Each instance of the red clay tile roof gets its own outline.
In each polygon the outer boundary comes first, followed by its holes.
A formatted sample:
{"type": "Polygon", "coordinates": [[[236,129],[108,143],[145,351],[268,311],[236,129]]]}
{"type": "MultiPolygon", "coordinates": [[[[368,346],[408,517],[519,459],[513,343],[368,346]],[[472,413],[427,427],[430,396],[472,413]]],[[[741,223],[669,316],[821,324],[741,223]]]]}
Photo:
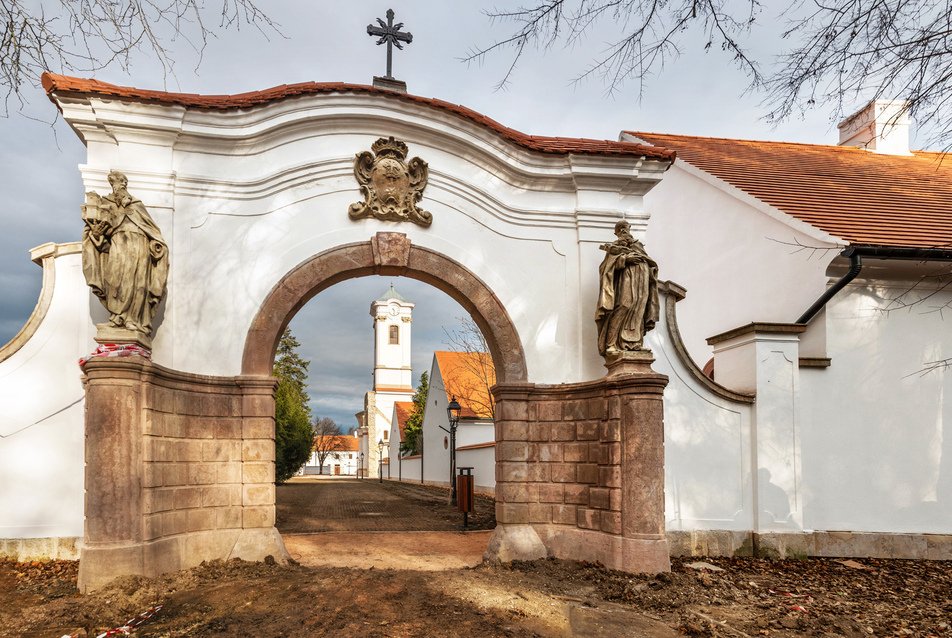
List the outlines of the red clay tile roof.
{"type": "Polygon", "coordinates": [[[491,356],[486,353],[468,353],[437,351],[435,353],[445,389],[447,404],[455,396],[462,409],[460,418],[491,418],[490,410],[491,398],[488,388],[495,384],[496,380],[491,356]]]}
{"type": "Polygon", "coordinates": [[[395,402],[395,406],[400,440],[402,443],[404,440],[404,433],[407,420],[413,412],[414,406],[413,402],[395,402]]]}
{"type": "Polygon", "coordinates": [[[323,448],[334,452],[339,452],[358,451],[358,442],[355,437],[346,435],[330,435],[324,436],[320,435],[315,437],[313,449],[317,452],[319,440],[330,439],[327,446],[323,448]]]}
{"type": "Polygon", "coordinates": [[[911,156],[894,156],[874,153],[853,147],[710,138],[637,132],[626,132],[640,140],[674,149],[680,159],[796,218],[855,245],[902,247],[952,247],[952,160],[942,162],[940,153],[916,152],[911,156]]]}
{"type": "Polygon", "coordinates": [[[675,154],[667,149],[626,142],[572,138],[531,136],[503,126],[497,122],[468,108],[443,101],[375,88],[371,86],[340,83],[320,83],[310,82],[279,86],[261,91],[232,95],[207,95],[174,93],[117,86],[92,79],[84,79],[44,72],[41,83],[52,101],[54,93],[61,95],[92,95],[163,104],[171,104],[206,110],[230,110],[248,108],[296,96],[326,93],[368,93],[429,106],[456,114],[488,128],[512,142],[527,149],[550,154],[579,154],[625,156],[643,156],[650,159],[675,161],[675,154]]]}

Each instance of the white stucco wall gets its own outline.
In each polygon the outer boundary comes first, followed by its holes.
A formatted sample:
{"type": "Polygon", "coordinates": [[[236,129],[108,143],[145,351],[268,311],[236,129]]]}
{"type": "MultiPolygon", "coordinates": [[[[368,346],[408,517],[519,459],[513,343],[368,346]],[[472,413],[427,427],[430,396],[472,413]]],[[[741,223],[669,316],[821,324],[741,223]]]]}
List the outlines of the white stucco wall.
{"type": "Polygon", "coordinates": [[[0,350],[0,424],[0,538],[82,537],[83,533],[84,455],[84,392],[78,360],[93,350],[96,345],[92,339],[95,329],[90,318],[90,294],[82,275],[80,255],[76,244],[54,245],[50,244],[33,251],[37,261],[45,255],[44,266],[54,272],[45,276],[46,285],[52,285],[52,294],[47,311],[31,337],[16,350],[12,342],[0,350]]]}
{"type": "Polygon", "coordinates": [[[391,468],[391,477],[395,480],[401,480],[405,482],[420,482],[421,476],[421,466],[422,460],[420,456],[396,460],[391,468]]]}
{"type": "Polygon", "coordinates": [[[494,493],[496,483],[495,476],[495,445],[471,449],[457,450],[457,467],[471,467],[474,480],[475,490],[479,492],[494,493]]]}
{"type": "MultiPolygon", "coordinates": [[[[917,277],[889,280],[865,279],[865,272],[828,305],[825,315],[816,319],[826,321],[828,352],[833,364],[828,368],[801,371],[805,527],[819,529],[950,534],[952,527],[952,406],[945,400],[952,395],[952,376],[947,369],[923,372],[928,363],[952,357],[952,337],[947,319],[939,309],[952,302],[952,293],[919,281],[917,277]],[[888,301],[904,294],[907,302],[928,298],[903,310],[888,301]]],[[[867,262],[872,277],[883,262],[867,262]]],[[[934,271],[940,266],[930,263],[921,269],[934,271]]]]}
{"type": "MultiPolygon", "coordinates": [[[[750,481],[751,455],[750,443],[752,405],[730,400],[711,392],[677,355],[670,334],[665,308],[670,299],[663,293],[660,322],[645,340],[657,358],[652,368],[669,378],[664,394],[665,490],[665,523],[668,530],[751,530],[753,525],[752,493],[750,481]]],[[[678,316],[686,299],[677,303],[678,316]]]]}
{"type": "MultiPolygon", "coordinates": [[[[799,337],[800,357],[831,357],[830,368],[800,367],[796,417],[801,475],[783,495],[792,511],[802,506],[801,529],[949,534],[952,530],[952,473],[946,460],[952,450],[945,423],[951,414],[944,400],[949,383],[947,370],[918,374],[926,363],[952,356],[952,334],[941,310],[952,298],[948,291],[935,292],[920,278],[927,272],[935,273],[943,265],[867,260],[860,278],[838,294],[799,337]],[[929,295],[927,301],[902,310],[889,301],[905,293],[907,302],[929,295]]],[[[682,163],[673,167],[660,185],[645,196],[651,220],[646,237],[646,249],[659,263],[661,279],[670,279],[687,288],[687,297],[677,305],[679,330],[697,365],[703,366],[713,353],[705,338],[753,322],[794,322],[846,269],[846,261],[816,232],[784,221],[732,188],[682,163]],[[818,250],[798,250],[798,243],[818,250]]],[[[758,417],[742,405],[720,404],[717,398],[681,379],[683,371],[664,344],[664,334],[655,329],[647,338],[659,359],[654,368],[672,378],[665,393],[666,520],[669,529],[752,529],[752,463],[758,463],[748,419],[758,417]]]]}

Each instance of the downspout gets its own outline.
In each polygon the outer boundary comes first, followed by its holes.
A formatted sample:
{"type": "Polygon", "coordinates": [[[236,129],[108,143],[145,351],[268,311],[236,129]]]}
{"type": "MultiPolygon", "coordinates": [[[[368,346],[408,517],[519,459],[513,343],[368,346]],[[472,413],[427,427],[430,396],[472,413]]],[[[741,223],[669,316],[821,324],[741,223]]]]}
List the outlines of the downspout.
{"type": "Polygon", "coordinates": [[[846,274],[842,277],[820,296],[817,300],[795,323],[802,324],[807,324],[826,304],[831,299],[843,288],[858,276],[863,267],[859,251],[855,248],[850,247],[839,254],[844,257],[849,257],[850,261],[850,267],[846,274]]]}

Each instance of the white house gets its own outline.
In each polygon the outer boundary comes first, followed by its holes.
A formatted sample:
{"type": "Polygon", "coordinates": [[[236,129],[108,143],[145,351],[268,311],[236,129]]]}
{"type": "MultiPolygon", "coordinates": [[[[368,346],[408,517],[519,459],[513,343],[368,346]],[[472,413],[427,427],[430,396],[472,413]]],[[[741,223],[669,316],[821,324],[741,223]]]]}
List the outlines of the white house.
{"type": "Polygon", "coordinates": [[[952,404],[944,402],[952,377],[942,362],[952,357],[952,334],[945,316],[952,299],[948,286],[952,249],[952,167],[941,154],[908,150],[908,121],[896,117],[897,105],[876,101],[841,124],[841,145],[814,145],[626,132],[620,138],[674,149],[678,159],[659,186],[645,196],[652,218],[644,237],[648,251],[661,266],[661,277],[681,285],[668,287],[668,312],[650,340],[659,360],[654,367],[672,377],[665,394],[666,525],[673,552],[731,553],[753,538],[790,553],[949,557],[952,546],[943,538],[952,531],[952,404]],[[702,366],[715,383],[698,377],[702,366]]]}
{"type": "Polygon", "coordinates": [[[357,475],[359,463],[359,450],[357,436],[337,435],[319,435],[315,437],[314,447],[311,457],[299,473],[305,475],[357,475]],[[324,453],[323,465],[320,457],[324,453]]]}
{"type": "Polygon", "coordinates": [[[441,485],[450,485],[450,426],[447,406],[455,398],[462,408],[456,433],[457,467],[472,467],[475,484],[480,491],[492,491],[495,484],[495,430],[493,416],[494,405],[489,389],[496,382],[491,356],[486,353],[473,353],[438,351],[434,353],[429,380],[429,387],[423,421],[423,477],[425,482],[441,485]]]}

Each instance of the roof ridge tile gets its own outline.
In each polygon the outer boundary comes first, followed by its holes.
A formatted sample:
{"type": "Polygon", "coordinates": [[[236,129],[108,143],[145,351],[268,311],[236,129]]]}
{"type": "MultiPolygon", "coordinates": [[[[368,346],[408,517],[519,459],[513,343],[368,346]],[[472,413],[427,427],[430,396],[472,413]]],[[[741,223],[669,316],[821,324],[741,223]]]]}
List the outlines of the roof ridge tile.
{"type": "Polygon", "coordinates": [[[298,95],[343,92],[372,93],[443,109],[487,127],[503,137],[529,150],[544,153],[565,155],[572,153],[623,156],[641,156],[653,159],[674,162],[675,154],[668,149],[629,142],[591,140],[576,138],[535,138],[505,126],[464,106],[452,104],[435,98],[427,98],[359,84],[306,82],[293,85],[294,91],[286,84],[259,91],[234,95],[202,95],[154,91],[118,86],[92,79],[85,79],[45,72],[40,79],[49,97],[55,104],[54,93],[104,94],[128,99],[179,105],[191,108],[214,110],[226,110],[256,106],[298,95]]]}

